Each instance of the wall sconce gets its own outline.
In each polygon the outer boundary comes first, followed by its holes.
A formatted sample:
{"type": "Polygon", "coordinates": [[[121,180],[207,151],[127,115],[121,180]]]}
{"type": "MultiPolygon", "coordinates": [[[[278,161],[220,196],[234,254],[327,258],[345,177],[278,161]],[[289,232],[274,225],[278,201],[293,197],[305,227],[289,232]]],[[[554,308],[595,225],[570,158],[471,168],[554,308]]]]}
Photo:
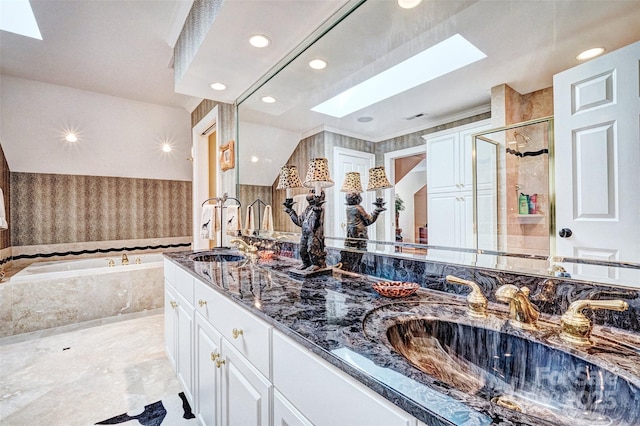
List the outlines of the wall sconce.
{"type": "Polygon", "coordinates": [[[380,166],[369,169],[369,178],[368,182],[367,191],[376,191],[376,202],[372,203],[378,208],[384,208],[385,201],[383,203],[382,190],[384,189],[391,188],[392,186],[387,177],[385,173],[384,166],[380,166]]]}
{"type": "Polygon", "coordinates": [[[303,187],[298,174],[297,167],[285,165],[281,167],[278,185],[276,189],[279,190],[286,189],[286,200],[292,200],[292,188],[299,188],[303,187]]]}

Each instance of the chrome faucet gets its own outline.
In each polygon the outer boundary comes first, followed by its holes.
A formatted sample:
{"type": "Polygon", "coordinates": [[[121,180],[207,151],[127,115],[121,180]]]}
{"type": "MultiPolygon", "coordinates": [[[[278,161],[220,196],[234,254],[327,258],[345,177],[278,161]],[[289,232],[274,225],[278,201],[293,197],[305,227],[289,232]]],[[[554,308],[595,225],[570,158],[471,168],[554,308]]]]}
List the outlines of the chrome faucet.
{"type": "Polygon", "coordinates": [[[537,329],[537,321],[539,316],[539,312],[536,306],[530,302],[529,297],[530,290],[526,287],[519,288],[511,284],[506,284],[499,287],[495,292],[496,299],[504,303],[508,303],[510,308],[510,322],[513,326],[524,329],[537,329]]]}
{"type": "Polygon", "coordinates": [[[464,285],[471,287],[472,291],[467,297],[467,302],[469,310],[469,315],[478,318],[487,318],[487,312],[488,300],[483,294],[481,289],[478,284],[472,281],[462,279],[451,275],[447,275],[446,280],[452,283],[464,285]]]}
{"type": "Polygon", "coordinates": [[[252,244],[248,244],[243,240],[239,238],[235,238],[230,240],[230,243],[234,244],[235,243],[238,249],[249,253],[254,253],[258,250],[256,246],[252,244]]]}
{"type": "Polygon", "coordinates": [[[568,309],[561,317],[561,326],[562,328],[560,336],[562,340],[568,343],[579,345],[591,345],[590,336],[593,327],[591,321],[581,312],[585,309],[604,309],[620,311],[624,311],[628,309],[628,303],[622,300],[579,300],[571,303],[568,309]]]}
{"type": "Polygon", "coordinates": [[[129,261],[126,253],[124,253],[122,254],[121,263],[123,265],[128,265],[129,263],[129,261]]]}

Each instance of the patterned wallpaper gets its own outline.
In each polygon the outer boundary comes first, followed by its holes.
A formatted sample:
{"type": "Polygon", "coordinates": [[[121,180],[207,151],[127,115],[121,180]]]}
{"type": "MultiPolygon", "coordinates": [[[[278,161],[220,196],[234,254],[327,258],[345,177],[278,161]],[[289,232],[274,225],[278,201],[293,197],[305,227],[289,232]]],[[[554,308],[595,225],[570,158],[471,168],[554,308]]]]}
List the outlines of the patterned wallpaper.
{"type": "Polygon", "coordinates": [[[0,147],[0,187],[2,190],[4,198],[5,212],[6,217],[9,224],[9,230],[0,230],[0,250],[8,248],[11,246],[11,231],[13,227],[10,220],[11,214],[11,210],[10,171],[1,144],[0,147]]]}
{"type": "Polygon", "coordinates": [[[114,240],[122,240],[187,236],[192,234],[191,223],[191,182],[147,179],[27,173],[15,173],[11,174],[11,213],[13,246],[20,246],[114,240]]]}

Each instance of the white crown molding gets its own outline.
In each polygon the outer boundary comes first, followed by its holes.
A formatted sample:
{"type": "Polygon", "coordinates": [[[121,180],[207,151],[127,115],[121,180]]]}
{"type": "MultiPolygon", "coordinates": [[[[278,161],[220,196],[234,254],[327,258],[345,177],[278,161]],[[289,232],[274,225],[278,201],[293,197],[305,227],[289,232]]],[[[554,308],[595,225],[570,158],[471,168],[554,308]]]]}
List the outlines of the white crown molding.
{"type": "Polygon", "coordinates": [[[192,97],[184,106],[185,109],[190,113],[192,113],[204,99],[205,98],[198,98],[192,97]]]}
{"type": "Polygon", "coordinates": [[[176,1],[172,15],[166,41],[169,46],[173,49],[181,33],[192,6],[194,0],[183,0],[181,1],[176,1]]]}

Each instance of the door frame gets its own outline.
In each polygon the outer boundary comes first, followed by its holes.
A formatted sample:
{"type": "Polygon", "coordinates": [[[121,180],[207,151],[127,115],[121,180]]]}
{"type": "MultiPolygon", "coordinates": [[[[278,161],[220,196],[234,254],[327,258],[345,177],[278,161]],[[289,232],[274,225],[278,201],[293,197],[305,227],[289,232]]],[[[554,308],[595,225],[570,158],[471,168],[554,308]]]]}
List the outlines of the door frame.
{"type": "MultiPolygon", "coordinates": [[[[201,206],[203,202],[209,198],[209,154],[209,134],[217,130],[217,123],[219,123],[219,114],[217,105],[192,128],[192,159],[193,167],[192,190],[192,205],[193,249],[209,249],[209,240],[200,239],[201,206]]],[[[220,192],[220,184],[221,178],[219,168],[216,166],[216,194],[220,192]]],[[[216,140],[217,146],[220,140],[216,140]]]]}
{"type": "MultiPolygon", "coordinates": [[[[334,209],[334,215],[333,232],[335,236],[341,235],[341,230],[339,221],[340,213],[340,209],[345,209],[344,194],[339,190],[344,179],[344,176],[338,176],[337,172],[341,155],[347,155],[369,161],[369,168],[375,167],[375,154],[341,147],[333,147],[334,178],[336,183],[333,199],[334,209]]],[[[375,200],[375,194],[365,190],[362,195],[362,205],[367,211],[375,200]]],[[[375,240],[377,235],[375,225],[368,229],[369,238],[375,240]]],[[[366,176],[361,176],[362,180],[366,179],[366,176]]]]}
{"type": "MultiPolygon", "coordinates": [[[[385,199],[388,200],[390,206],[388,210],[392,214],[387,215],[385,223],[385,239],[388,241],[395,241],[395,164],[393,160],[419,154],[427,154],[427,147],[426,140],[423,144],[412,147],[384,153],[384,164],[389,180],[393,186],[385,191],[385,199]]],[[[394,251],[394,247],[389,245],[384,249],[389,252],[394,251]]],[[[426,173],[425,176],[425,184],[426,180],[426,173]]]]}

